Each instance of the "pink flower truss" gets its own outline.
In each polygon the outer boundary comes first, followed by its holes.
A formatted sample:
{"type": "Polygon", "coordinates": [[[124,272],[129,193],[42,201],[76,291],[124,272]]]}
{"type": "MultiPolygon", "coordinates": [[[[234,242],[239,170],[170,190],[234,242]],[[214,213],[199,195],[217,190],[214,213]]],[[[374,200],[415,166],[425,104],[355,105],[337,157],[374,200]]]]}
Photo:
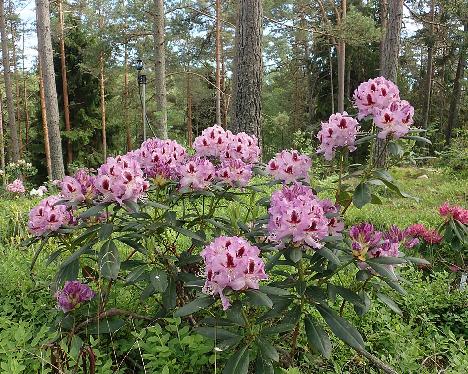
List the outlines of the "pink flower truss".
{"type": "Polygon", "coordinates": [[[7,191],[17,194],[24,194],[25,192],[26,191],[22,181],[20,179],[16,179],[11,183],[6,186],[7,191]]]}
{"type": "Polygon", "coordinates": [[[409,126],[413,123],[414,108],[405,100],[398,100],[393,102],[386,108],[376,110],[374,117],[374,122],[381,130],[378,135],[379,138],[383,139],[390,137],[397,139],[407,134],[409,130],[409,126]]]}
{"type": "Polygon", "coordinates": [[[226,287],[236,291],[250,289],[258,289],[260,280],[268,279],[264,269],[264,261],[259,257],[260,253],[258,248],[252,245],[245,239],[238,237],[227,237],[223,236],[217,238],[209,245],[205,247],[201,254],[205,263],[205,272],[206,280],[203,292],[207,294],[219,295],[221,299],[224,310],[228,309],[231,304],[223,292],[226,287]]]}
{"type": "Polygon", "coordinates": [[[281,180],[287,183],[295,182],[300,179],[307,179],[311,165],[311,161],[308,156],[299,154],[296,150],[284,150],[281,152],[276,154],[275,158],[269,161],[267,168],[268,173],[276,180],[281,180]]]}
{"type": "Polygon", "coordinates": [[[317,153],[323,153],[326,160],[330,160],[333,159],[336,149],[340,147],[347,147],[349,151],[353,152],[356,148],[355,145],[356,136],[360,128],[357,121],[348,115],[347,112],[333,114],[331,115],[328,122],[322,122],[322,128],[318,133],[317,137],[321,143],[317,153]]]}
{"type": "Polygon", "coordinates": [[[59,195],[54,195],[44,199],[35,207],[29,212],[29,221],[28,226],[31,233],[36,236],[40,236],[46,233],[56,231],[63,226],[73,222],[73,217],[69,208],[64,205],[56,205],[56,203],[64,199],[59,195]]]}
{"type": "Polygon", "coordinates": [[[334,236],[339,236],[344,229],[344,222],[339,215],[340,207],[339,205],[335,205],[334,203],[327,199],[323,200],[319,200],[319,203],[323,210],[328,220],[328,227],[329,235],[334,236]]]}
{"type": "Polygon", "coordinates": [[[180,145],[175,141],[171,140],[161,140],[157,138],[153,138],[145,141],[138,150],[134,152],[135,157],[143,170],[148,177],[153,178],[159,176],[166,178],[174,178],[178,167],[185,162],[187,155],[185,148],[180,145]]]}
{"type": "Polygon", "coordinates": [[[215,168],[213,164],[207,159],[202,158],[198,157],[195,157],[187,161],[184,165],[179,166],[178,171],[180,178],[180,188],[190,188],[198,190],[205,189],[209,187],[215,175],[215,168]]]}
{"type": "Polygon", "coordinates": [[[468,210],[456,205],[450,206],[448,202],[445,202],[444,204],[440,206],[439,211],[440,215],[444,217],[451,218],[465,225],[468,225],[468,210]]]}
{"type": "Polygon", "coordinates": [[[365,261],[367,253],[370,251],[376,250],[380,247],[382,240],[382,233],[375,230],[373,225],[369,223],[361,223],[351,227],[349,231],[349,235],[352,241],[352,252],[355,257],[362,261],[365,261]]]}
{"type": "Polygon", "coordinates": [[[118,156],[115,158],[109,157],[106,163],[99,168],[97,176],[94,183],[95,188],[102,196],[104,202],[118,202],[120,205],[127,201],[135,202],[144,195],[149,186],[148,182],[144,179],[142,170],[136,160],[128,156],[118,156]]]}
{"type": "Polygon", "coordinates": [[[78,307],[82,303],[90,300],[96,295],[90,288],[90,287],[77,281],[66,281],[63,289],[56,292],[55,297],[57,301],[57,307],[66,313],[78,307]]]}
{"type": "Polygon", "coordinates": [[[220,166],[216,172],[216,179],[217,179],[231,186],[235,186],[244,187],[248,184],[252,176],[252,166],[243,162],[239,158],[234,160],[223,161],[220,166]]]}
{"type": "Polygon", "coordinates": [[[370,79],[366,82],[361,83],[355,91],[353,96],[355,108],[356,106],[359,112],[358,117],[359,120],[365,117],[374,115],[378,109],[386,109],[394,101],[399,99],[399,91],[397,86],[392,82],[382,77],[376,77],[378,78],[370,79]]]}
{"type": "Polygon", "coordinates": [[[428,229],[422,224],[413,224],[405,230],[406,234],[410,237],[422,239],[425,242],[429,244],[437,244],[441,242],[443,238],[436,230],[432,229],[428,229]]]}
{"type": "Polygon", "coordinates": [[[323,244],[319,242],[330,233],[328,225],[329,221],[326,217],[319,201],[313,193],[311,189],[300,184],[296,183],[289,187],[285,187],[281,190],[277,191],[272,194],[271,205],[269,209],[270,216],[268,226],[271,240],[280,242],[291,236],[293,243],[305,243],[310,246],[317,249],[321,248],[323,244]]]}
{"type": "Polygon", "coordinates": [[[258,145],[258,141],[256,137],[247,134],[243,132],[236,135],[231,135],[230,140],[227,145],[227,146],[220,154],[221,160],[238,159],[242,160],[246,163],[257,163],[260,158],[260,149],[258,145]]]}

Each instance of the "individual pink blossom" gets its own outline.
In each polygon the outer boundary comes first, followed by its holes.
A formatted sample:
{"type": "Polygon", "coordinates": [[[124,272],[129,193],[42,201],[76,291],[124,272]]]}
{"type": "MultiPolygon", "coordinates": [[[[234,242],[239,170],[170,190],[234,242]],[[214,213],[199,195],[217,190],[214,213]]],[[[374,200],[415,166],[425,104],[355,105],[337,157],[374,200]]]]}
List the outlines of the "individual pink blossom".
{"type": "Polygon", "coordinates": [[[234,160],[223,161],[220,166],[216,171],[216,179],[217,179],[231,186],[235,186],[244,187],[248,184],[252,176],[252,166],[243,162],[239,158],[234,160]]]}
{"type": "Polygon", "coordinates": [[[368,223],[361,223],[351,227],[349,231],[349,235],[352,241],[352,254],[356,257],[361,261],[365,261],[367,253],[374,250],[380,248],[382,241],[383,236],[381,232],[377,231],[372,224],[368,223]]]}
{"type": "Polygon", "coordinates": [[[400,99],[398,87],[392,82],[383,77],[376,77],[378,78],[370,79],[366,82],[361,83],[355,91],[353,96],[354,106],[358,108],[358,119],[359,119],[376,114],[377,110],[389,107],[392,102],[400,99]]]}
{"type": "Polygon", "coordinates": [[[409,127],[413,122],[414,108],[405,100],[398,100],[393,102],[386,108],[376,110],[374,117],[374,122],[380,129],[378,136],[381,140],[389,137],[396,139],[400,138],[409,132],[409,127]]]}
{"type": "Polygon", "coordinates": [[[186,163],[178,167],[178,172],[180,179],[179,183],[181,188],[191,188],[197,190],[205,189],[209,187],[212,181],[215,176],[216,171],[214,165],[207,159],[198,157],[194,157],[186,162],[186,163]]]}
{"type": "Polygon", "coordinates": [[[267,171],[274,179],[283,181],[287,183],[295,182],[300,179],[307,179],[311,165],[311,161],[308,156],[299,154],[299,152],[295,150],[284,150],[276,155],[272,160],[270,160],[267,166],[267,171]]]}
{"type": "Polygon", "coordinates": [[[456,205],[450,206],[448,202],[445,202],[444,204],[440,206],[439,211],[440,215],[444,217],[451,218],[465,225],[468,225],[468,210],[456,205]]]}
{"type": "Polygon", "coordinates": [[[322,122],[322,127],[317,136],[321,144],[320,145],[316,153],[323,153],[326,160],[332,160],[337,149],[347,147],[350,152],[354,151],[356,149],[355,144],[357,134],[360,128],[357,121],[348,115],[347,112],[332,114],[327,122],[322,122]]]}
{"type": "Polygon", "coordinates": [[[230,302],[224,294],[224,289],[229,288],[235,291],[239,291],[249,289],[259,289],[259,281],[268,278],[264,270],[264,261],[259,257],[260,253],[258,247],[252,245],[245,239],[238,237],[230,237],[222,236],[215,239],[212,243],[205,247],[201,254],[205,263],[205,272],[206,280],[203,292],[207,294],[220,295],[224,311],[229,308],[230,302]]]}
{"type": "Polygon", "coordinates": [[[344,222],[339,215],[340,206],[327,199],[323,200],[319,200],[319,203],[323,210],[325,215],[328,220],[328,225],[329,235],[334,236],[340,236],[342,231],[344,230],[344,222]]]}
{"type": "Polygon", "coordinates": [[[62,289],[55,293],[55,297],[57,301],[57,307],[65,313],[69,312],[77,308],[82,303],[91,300],[95,296],[95,292],[91,290],[89,286],[78,281],[67,281],[62,289]]]}
{"type": "Polygon", "coordinates": [[[320,204],[320,202],[313,193],[311,189],[298,183],[294,183],[291,187],[284,186],[282,190],[276,191],[272,195],[269,211],[270,216],[268,226],[271,241],[281,242],[289,237],[296,244],[304,243],[317,250],[323,246],[321,242],[329,233],[328,221],[320,204]]]}
{"type": "Polygon", "coordinates": [[[17,194],[24,194],[26,191],[22,181],[19,179],[15,179],[14,181],[6,186],[7,191],[17,194]]]}
{"type": "Polygon", "coordinates": [[[97,177],[94,182],[95,189],[102,195],[102,201],[107,202],[117,202],[121,205],[127,201],[135,202],[142,197],[143,197],[149,186],[148,181],[144,179],[143,172],[135,159],[128,156],[118,156],[115,158],[109,157],[106,163],[99,168],[97,177]]]}
{"type": "Polygon", "coordinates": [[[184,147],[172,140],[163,140],[156,138],[152,138],[143,142],[140,148],[133,152],[135,158],[148,178],[162,177],[168,179],[173,179],[176,175],[177,168],[184,163],[187,157],[187,153],[184,147]]]}
{"type": "Polygon", "coordinates": [[[64,199],[59,195],[54,195],[44,199],[35,207],[29,212],[29,221],[28,226],[31,233],[36,236],[40,236],[46,233],[54,232],[63,226],[73,223],[73,217],[70,208],[64,205],[56,203],[64,199]]]}

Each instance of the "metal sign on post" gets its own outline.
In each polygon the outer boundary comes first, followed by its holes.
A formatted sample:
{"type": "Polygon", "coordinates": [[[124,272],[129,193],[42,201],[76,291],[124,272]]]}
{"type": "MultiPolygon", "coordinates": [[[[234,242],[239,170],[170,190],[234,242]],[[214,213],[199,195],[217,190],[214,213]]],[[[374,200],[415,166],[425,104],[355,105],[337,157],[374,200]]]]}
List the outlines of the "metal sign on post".
{"type": "Polygon", "coordinates": [[[140,91],[140,96],[142,108],[143,133],[143,140],[147,140],[147,133],[146,129],[147,125],[146,106],[146,90],[147,78],[145,74],[141,74],[141,73],[143,69],[143,63],[141,59],[139,59],[136,63],[136,68],[138,72],[138,83],[140,91]]]}

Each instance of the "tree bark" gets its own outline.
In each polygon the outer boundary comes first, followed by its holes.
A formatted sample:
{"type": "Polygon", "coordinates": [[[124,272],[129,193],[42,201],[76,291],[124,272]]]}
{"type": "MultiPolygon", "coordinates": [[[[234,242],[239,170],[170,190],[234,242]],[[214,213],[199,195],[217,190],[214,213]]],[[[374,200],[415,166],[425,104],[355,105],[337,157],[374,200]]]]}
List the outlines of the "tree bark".
{"type": "Polygon", "coordinates": [[[215,19],[216,41],[215,57],[216,63],[216,122],[218,125],[222,125],[221,112],[221,51],[222,47],[221,42],[221,0],[216,0],[216,21],[215,19]]]}
{"type": "MultiPolygon", "coordinates": [[[[10,27],[12,51],[13,74],[14,78],[15,85],[16,113],[16,121],[18,129],[18,138],[20,154],[20,158],[23,158],[23,151],[22,132],[21,119],[21,115],[20,92],[20,84],[18,74],[17,64],[16,43],[16,29],[14,26],[13,21],[10,21],[10,27]]],[[[11,0],[9,6],[10,10],[10,14],[13,14],[13,6],[11,0]]]]}
{"type": "Polygon", "coordinates": [[[129,95],[128,80],[128,42],[126,39],[124,47],[124,91],[123,96],[124,118],[124,124],[126,131],[126,143],[127,151],[130,151],[132,148],[132,144],[131,129],[130,124],[128,118],[128,99],[129,95]]]}
{"type": "Polygon", "coordinates": [[[3,96],[1,90],[0,93],[0,170],[3,172],[1,176],[3,185],[7,184],[6,183],[5,172],[5,146],[4,141],[3,120],[3,96]]]}
{"type": "Polygon", "coordinates": [[[49,3],[48,0],[36,0],[37,25],[38,47],[39,54],[42,66],[42,75],[45,97],[46,110],[47,114],[48,128],[52,174],[52,179],[62,179],[64,176],[64,168],[59,120],[59,113],[53,59],[53,54],[51,38],[50,15],[49,3]]]}
{"type": "MultiPolygon", "coordinates": [[[[186,91],[187,99],[187,136],[188,146],[190,147],[192,146],[193,138],[192,114],[192,103],[191,74],[187,74],[187,93],[186,91]]],[[[220,124],[221,126],[221,123],[217,123],[220,124]]]]}
{"type": "Polygon", "coordinates": [[[456,75],[454,80],[452,93],[451,98],[449,113],[447,124],[445,140],[446,145],[450,146],[453,131],[456,127],[458,123],[458,119],[460,107],[461,93],[461,81],[463,81],[465,64],[467,63],[466,59],[466,55],[468,40],[467,36],[468,30],[468,23],[465,23],[464,28],[464,39],[459,49],[459,57],[457,66],[456,75]]]}
{"type": "Polygon", "coordinates": [[[168,137],[167,130],[167,109],[166,86],[165,48],[165,33],[164,0],[154,0],[154,18],[153,27],[154,49],[155,75],[155,86],[156,112],[156,136],[162,139],[166,139],[168,137]]]}
{"type": "Polygon", "coordinates": [[[433,64],[434,44],[434,31],[435,9],[435,1],[431,0],[430,11],[430,15],[431,21],[430,26],[429,37],[427,51],[427,57],[426,74],[423,89],[423,113],[421,126],[423,129],[427,129],[430,111],[430,107],[432,90],[433,64]]]}
{"type": "Polygon", "coordinates": [[[38,70],[39,88],[41,108],[41,115],[42,125],[44,140],[44,149],[45,153],[46,163],[48,178],[50,181],[53,179],[52,174],[52,165],[51,161],[50,148],[48,126],[47,119],[46,104],[44,88],[42,74],[42,68],[41,63],[39,58],[38,65],[38,70]]]}
{"type": "MultiPolygon", "coordinates": [[[[99,77],[100,99],[101,118],[102,136],[102,140],[103,162],[105,163],[107,159],[107,140],[106,117],[106,113],[105,90],[105,69],[104,52],[101,50],[99,54],[99,77]]],[[[104,17],[102,14],[101,3],[99,6],[99,29],[102,36],[104,25],[104,17]]]]}
{"type": "MultiPolygon", "coordinates": [[[[340,36],[337,47],[338,69],[338,112],[344,112],[345,84],[345,72],[346,58],[345,56],[346,46],[342,36],[340,36]]],[[[347,0],[341,0],[341,11],[340,24],[344,22],[346,16],[347,0]]]]}
{"type": "Polygon", "coordinates": [[[4,5],[4,0],[0,0],[0,29],[2,49],[2,55],[6,97],[7,101],[10,142],[9,153],[11,161],[15,162],[19,160],[20,156],[20,148],[19,143],[18,130],[15,115],[15,109],[11,81],[10,60],[8,44],[8,37],[6,31],[4,5]]]}
{"type": "Polygon", "coordinates": [[[245,132],[256,135],[260,142],[261,136],[261,96],[263,69],[262,56],[262,29],[263,9],[261,0],[240,0],[239,5],[235,38],[235,50],[232,89],[231,126],[234,132],[245,132]]]}
{"type": "MultiPolygon", "coordinates": [[[[70,116],[69,106],[68,87],[67,72],[66,61],[65,48],[64,29],[64,18],[63,5],[62,0],[58,0],[59,24],[59,30],[60,38],[59,36],[61,65],[62,85],[63,97],[64,115],[65,129],[69,136],[71,129],[70,116]]],[[[73,155],[72,146],[70,138],[66,138],[66,143],[67,165],[73,161],[73,155]]]]}
{"type": "Polygon", "coordinates": [[[29,141],[29,137],[30,119],[28,107],[27,81],[27,76],[25,68],[25,34],[24,25],[23,23],[22,40],[22,47],[23,52],[22,57],[22,62],[23,84],[23,101],[25,121],[25,142],[26,152],[28,147],[29,141]]]}

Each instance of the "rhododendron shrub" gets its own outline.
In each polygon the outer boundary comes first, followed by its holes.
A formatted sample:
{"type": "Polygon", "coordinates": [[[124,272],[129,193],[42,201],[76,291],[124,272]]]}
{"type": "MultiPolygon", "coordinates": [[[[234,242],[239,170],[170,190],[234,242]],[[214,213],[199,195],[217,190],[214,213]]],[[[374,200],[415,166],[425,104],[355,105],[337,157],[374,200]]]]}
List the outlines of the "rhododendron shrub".
{"type": "MultiPolygon", "coordinates": [[[[346,303],[352,304],[357,314],[362,315],[367,311],[374,296],[399,313],[398,307],[384,292],[390,289],[404,292],[396,275],[400,266],[425,260],[405,256],[420,236],[394,227],[379,232],[371,223],[363,223],[346,229],[343,217],[351,203],[358,207],[375,200],[367,185],[373,180],[399,192],[388,173],[371,165],[364,171],[352,174],[355,191],[352,195],[345,183],[344,169],[339,178],[334,200],[324,199],[310,182],[312,163],[310,157],[293,150],[280,151],[274,159],[262,165],[258,139],[245,133],[234,134],[217,125],[203,131],[193,144],[193,149],[186,149],[171,140],[149,139],[138,149],[121,156],[111,157],[94,174],[84,170],[59,182],[60,195],[45,198],[30,214],[31,245],[40,241],[36,259],[48,239],[58,243],[58,250],[50,255],[49,262],[57,264],[58,270],[52,289],[57,290],[56,298],[63,313],[57,320],[57,327],[71,335],[79,335],[84,344],[105,325],[108,333],[120,328],[128,317],[149,321],[170,316],[182,317],[200,333],[216,340],[216,347],[226,359],[226,372],[246,373],[251,360],[268,372],[288,361],[304,347],[297,344],[301,335],[315,351],[329,358],[331,347],[329,334],[333,333],[360,353],[365,350],[363,339],[357,330],[339,314],[346,303]],[[345,286],[340,281],[340,272],[355,272],[355,283],[345,286]],[[284,361],[272,343],[284,334],[284,348],[280,353],[289,357],[284,361]],[[139,310],[125,310],[121,300],[135,294],[140,300],[126,303],[139,310]],[[131,289],[123,298],[119,293],[124,286],[131,289]],[[337,298],[342,307],[335,308],[337,298]]],[[[323,129],[321,152],[331,157],[335,154],[351,151],[359,145],[359,123],[349,115],[344,113],[331,117],[323,129]]],[[[368,114],[376,115],[398,98],[398,90],[386,81],[378,80],[378,86],[360,90],[367,94],[362,104],[368,114]]]]}

